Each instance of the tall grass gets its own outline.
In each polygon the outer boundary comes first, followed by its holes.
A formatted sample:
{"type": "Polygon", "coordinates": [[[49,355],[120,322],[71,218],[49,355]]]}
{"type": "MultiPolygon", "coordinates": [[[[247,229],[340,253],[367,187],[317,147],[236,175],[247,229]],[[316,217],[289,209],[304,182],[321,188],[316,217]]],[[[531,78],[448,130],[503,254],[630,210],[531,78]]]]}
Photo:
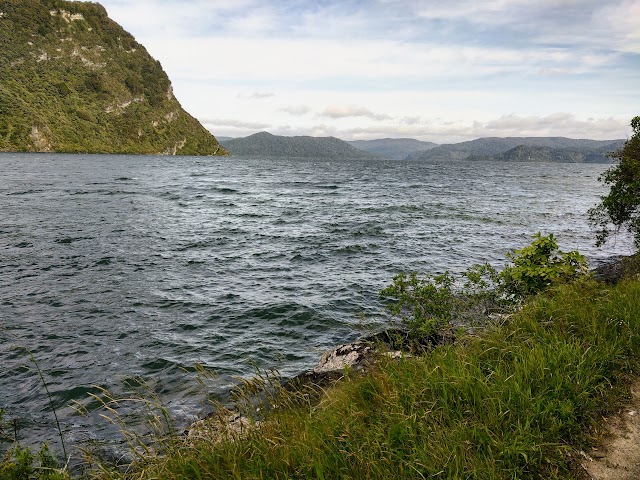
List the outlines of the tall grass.
{"type": "Polygon", "coordinates": [[[562,285],[528,302],[517,314],[479,334],[462,337],[456,344],[438,347],[427,355],[395,361],[381,359],[377,368],[364,375],[348,374],[349,379],[323,391],[315,404],[305,401],[311,396],[281,391],[267,395],[269,404],[285,403],[285,408],[275,408],[254,428],[242,434],[214,439],[183,439],[172,437],[158,454],[146,456],[126,474],[110,470],[99,472],[103,478],[330,479],[448,478],[458,479],[575,478],[573,453],[591,444],[593,428],[601,416],[615,410],[628,391],[627,382],[638,370],[640,355],[640,280],[628,280],[610,288],[587,279],[571,285],[562,285]]]}
{"type": "Polygon", "coordinates": [[[64,480],[69,478],[68,463],[70,456],[68,456],[63,433],[49,387],[38,361],[32,351],[24,346],[18,345],[17,348],[25,353],[34,366],[41,384],[45,390],[50,408],[53,413],[63,455],[67,463],[63,466],[60,465],[54,453],[51,452],[47,443],[42,443],[39,450],[34,453],[27,447],[23,447],[18,440],[18,427],[15,419],[11,422],[6,422],[3,418],[4,412],[0,407],[0,480],[26,480],[30,479],[51,480],[64,480]],[[7,423],[11,424],[13,435],[7,434],[7,423]],[[3,444],[10,444],[9,448],[5,449],[3,444]]]}

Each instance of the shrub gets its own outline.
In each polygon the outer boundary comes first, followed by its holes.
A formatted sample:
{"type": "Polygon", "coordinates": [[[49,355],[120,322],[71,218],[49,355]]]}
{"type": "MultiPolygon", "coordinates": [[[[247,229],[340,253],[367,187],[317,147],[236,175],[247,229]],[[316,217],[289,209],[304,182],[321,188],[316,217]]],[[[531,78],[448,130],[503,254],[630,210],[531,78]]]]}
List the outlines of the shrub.
{"type": "Polygon", "coordinates": [[[429,276],[420,278],[415,271],[408,275],[401,273],[393,278],[393,283],[381,292],[381,296],[393,298],[393,302],[389,303],[387,307],[392,314],[400,317],[402,322],[407,326],[410,332],[416,336],[424,337],[429,336],[452,320],[453,313],[457,310],[457,300],[453,292],[454,277],[448,272],[433,277],[429,276]]]}
{"type": "Polygon", "coordinates": [[[553,235],[543,236],[539,232],[533,236],[534,240],[530,245],[507,255],[514,265],[506,266],[500,275],[502,287],[507,295],[511,295],[519,300],[542,291],[554,284],[562,283],[573,280],[587,271],[587,263],[585,258],[576,251],[563,252],[558,249],[558,245],[553,235]]]}
{"type": "Polygon", "coordinates": [[[606,172],[598,179],[611,186],[609,194],[602,197],[600,204],[589,211],[590,224],[597,229],[596,246],[603,245],[612,232],[617,233],[622,227],[626,227],[629,232],[633,235],[636,247],[640,249],[640,116],[635,116],[630,123],[634,133],[625,144],[623,148],[609,155],[620,161],[606,172]],[[614,230],[610,229],[613,224],[614,230]]]}
{"type": "Polygon", "coordinates": [[[512,263],[499,272],[489,264],[476,264],[462,273],[462,279],[457,279],[448,272],[440,275],[420,277],[415,271],[409,275],[402,273],[394,277],[392,284],[381,291],[381,296],[391,300],[386,309],[393,315],[398,317],[413,337],[429,337],[439,330],[450,327],[452,323],[467,325],[483,320],[492,312],[503,312],[521,303],[525,298],[543,291],[551,286],[574,280],[587,273],[586,259],[576,251],[561,252],[552,233],[546,237],[538,233],[533,236],[533,242],[528,246],[507,254],[512,263]],[[461,285],[458,289],[453,288],[456,284],[461,285]]]}

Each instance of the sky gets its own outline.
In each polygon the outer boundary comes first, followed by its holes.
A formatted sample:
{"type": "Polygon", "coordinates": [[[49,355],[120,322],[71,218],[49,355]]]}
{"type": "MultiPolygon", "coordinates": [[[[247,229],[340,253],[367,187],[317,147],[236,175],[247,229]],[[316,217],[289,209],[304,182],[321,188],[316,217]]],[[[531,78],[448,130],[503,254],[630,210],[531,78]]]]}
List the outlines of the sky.
{"type": "Polygon", "coordinates": [[[450,143],[492,136],[560,136],[599,139],[624,138],[630,134],[629,120],[640,113],[640,0],[415,0],[99,0],[113,19],[131,33],[162,64],[183,107],[217,136],[243,137],[263,130],[280,135],[334,136],[347,140],[406,137],[439,143],[450,143]]]}

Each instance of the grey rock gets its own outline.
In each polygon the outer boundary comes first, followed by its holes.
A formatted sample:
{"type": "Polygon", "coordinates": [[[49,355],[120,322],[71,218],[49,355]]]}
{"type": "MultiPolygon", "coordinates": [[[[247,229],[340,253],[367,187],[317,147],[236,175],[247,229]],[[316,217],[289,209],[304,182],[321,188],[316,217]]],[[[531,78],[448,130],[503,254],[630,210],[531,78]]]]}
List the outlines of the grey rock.
{"type": "Polygon", "coordinates": [[[325,352],[320,359],[317,365],[313,368],[313,372],[317,374],[330,372],[341,371],[348,367],[358,370],[362,368],[371,360],[371,356],[373,352],[370,342],[356,341],[352,343],[338,346],[332,350],[325,352]]]}

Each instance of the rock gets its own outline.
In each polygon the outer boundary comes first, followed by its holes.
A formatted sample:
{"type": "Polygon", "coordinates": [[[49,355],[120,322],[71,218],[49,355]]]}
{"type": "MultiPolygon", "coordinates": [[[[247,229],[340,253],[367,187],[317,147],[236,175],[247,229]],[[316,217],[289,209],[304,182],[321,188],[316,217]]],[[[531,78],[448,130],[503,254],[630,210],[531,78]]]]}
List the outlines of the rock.
{"type": "MultiPolygon", "coordinates": [[[[385,357],[396,360],[413,356],[441,344],[447,344],[454,341],[453,333],[449,330],[439,331],[428,337],[419,339],[411,339],[405,329],[388,329],[347,344],[340,345],[324,353],[313,369],[308,370],[282,382],[282,387],[287,391],[296,393],[310,403],[315,402],[322,394],[324,388],[342,379],[346,368],[358,372],[363,372],[369,367],[375,365],[378,359],[385,357]]],[[[223,409],[191,425],[187,433],[188,439],[204,439],[214,442],[241,437],[261,426],[261,422],[252,420],[235,412],[223,409]]]]}
{"type": "Polygon", "coordinates": [[[317,374],[330,372],[341,371],[348,367],[357,370],[362,369],[369,360],[370,362],[373,351],[370,342],[356,341],[352,343],[338,346],[332,350],[325,352],[320,359],[317,365],[313,368],[313,372],[317,374]]]}
{"type": "Polygon", "coordinates": [[[407,358],[412,356],[411,354],[407,352],[397,351],[389,351],[387,352],[383,352],[383,354],[382,355],[391,359],[398,359],[407,358]]]}
{"type": "Polygon", "coordinates": [[[206,440],[215,443],[225,440],[233,439],[242,437],[259,427],[261,422],[254,421],[237,413],[223,410],[206,418],[193,423],[188,430],[187,438],[193,440],[206,440]]]}
{"type": "Polygon", "coordinates": [[[634,276],[640,274],[640,255],[636,254],[629,256],[614,256],[598,265],[592,269],[593,276],[598,280],[608,284],[614,284],[621,280],[623,277],[634,276]]]}

